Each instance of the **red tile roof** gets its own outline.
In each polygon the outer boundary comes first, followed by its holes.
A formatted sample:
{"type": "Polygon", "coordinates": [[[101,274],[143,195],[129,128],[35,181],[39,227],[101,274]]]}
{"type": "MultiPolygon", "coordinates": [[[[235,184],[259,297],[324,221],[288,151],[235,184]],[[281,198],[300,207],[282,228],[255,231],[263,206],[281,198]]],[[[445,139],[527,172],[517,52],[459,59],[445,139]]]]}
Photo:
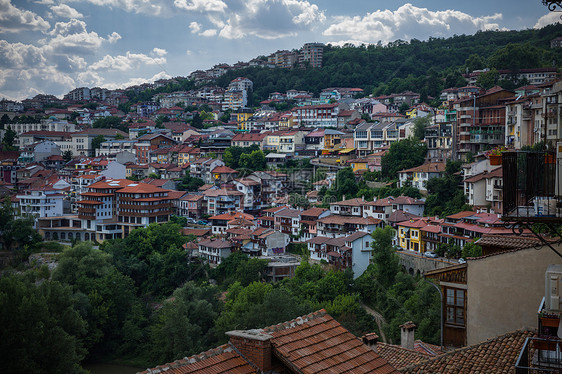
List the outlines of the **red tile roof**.
{"type": "Polygon", "coordinates": [[[404,373],[433,373],[448,374],[491,373],[498,374],[515,372],[515,364],[522,348],[525,342],[526,338],[535,336],[534,332],[518,330],[514,332],[509,333],[496,337],[475,345],[462,348],[453,351],[429,360],[423,363],[409,366],[401,370],[404,373]]]}
{"type": "Polygon", "coordinates": [[[194,373],[207,374],[220,374],[225,373],[250,374],[257,373],[257,370],[240,356],[230,344],[226,344],[203,353],[152,368],[142,372],[141,374],[153,374],[157,373],[176,374],[194,373]]]}
{"type": "Polygon", "coordinates": [[[401,347],[402,346],[378,342],[374,348],[377,353],[383,358],[396,368],[400,370],[407,366],[418,364],[422,363],[428,360],[429,356],[416,351],[401,347]]]}
{"type": "Polygon", "coordinates": [[[237,218],[241,218],[249,220],[253,220],[255,218],[251,215],[246,213],[240,212],[229,212],[231,213],[227,213],[213,216],[208,219],[211,220],[225,220],[229,221],[233,220],[237,218]]]}
{"type": "Polygon", "coordinates": [[[442,173],[445,172],[446,164],[444,163],[427,163],[420,166],[412,168],[399,171],[399,173],[412,172],[438,173],[442,173]]]}
{"type": "Polygon", "coordinates": [[[276,356],[288,367],[299,373],[341,373],[346,372],[369,373],[398,373],[386,360],[369,348],[323,310],[319,311],[291,321],[265,328],[263,332],[271,334],[271,342],[276,356]]]}

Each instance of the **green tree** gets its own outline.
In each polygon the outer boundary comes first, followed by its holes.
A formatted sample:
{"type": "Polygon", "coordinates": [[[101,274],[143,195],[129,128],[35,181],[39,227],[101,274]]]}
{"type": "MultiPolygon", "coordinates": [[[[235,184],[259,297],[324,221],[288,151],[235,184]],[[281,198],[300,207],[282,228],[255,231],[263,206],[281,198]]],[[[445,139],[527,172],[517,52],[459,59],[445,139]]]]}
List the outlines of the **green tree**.
{"type": "Polygon", "coordinates": [[[374,240],[372,245],[373,253],[372,263],[374,264],[374,274],[378,282],[384,289],[388,289],[394,282],[396,275],[399,271],[399,259],[392,245],[392,240],[394,236],[394,231],[389,225],[384,228],[378,228],[372,233],[372,237],[374,240]]]}
{"type": "Polygon", "coordinates": [[[425,137],[425,128],[430,125],[431,121],[431,120],[430,116],[427,116],[423,117],[418,117],[414,119],[414,137],[422,141],[425,137]]]}
{"type": "Polygon", "coordinates": [[[384,177],[391,178],[396,178],[398,171],[415,167],[423,164],[427,153],[427,146],[416,139],[408,138],[391,144],[390,148],[388,153],[382,157],[382,173],[384,177]]]}
{"type": "Polygon", "coordinates": [[[9,275],[0,278],[0,357],[3,364],[2,373],[87,373],[80,367],[80,363],[86,354],[82,341],[86,333],[86,323],[73,306],[72,290],[56,282],[45,280],[38,286],[18,275],[9,275]]]}
{"type": "Polygon", "coordinates": [[[499,72],[494,68],[493,68],[488,71],[479,75],[476,84],[481,87],[485,89],[489,89],[496,85],[498,82],[499,76],[499,72]]]}
{"type": "Polygon", "coordinates": [[[150,333],[151,345],[151,354],[155,362],[167,362],[198,353],[207,349],[216,343],[216,339],[214,331],[214,322],[218,315],[218,307],[215,288],[210,286],[196,286],[194,282],[189,282],[174,292],[172,298],[164,302],[163,307],[157,312],[156,321],[151,327],[150,333]]]}
{"type": "Polygon", "coordinates": [[[68,163],[68,162],[72,160],[73,156],[73,154],[71,150],[67,150],[63,152],[63,158],[64,162],[68,163]]]}
{"type": "Polygon", "coordinates": [[[203,186],[205,183],[202,179],[194,177],[191,177],[188,172],[178,183],[177,186],[177,190],[180,191],[198,191],[199,187],[203,186]]]}
{"type": "Polygon", "coordinates": [[[123,338],[123,329],[125,322],[137,303],[136,292],[132,279],[120,273],[112,263],[112,259],[110,255],[100,250],[93,249],[91,243],[80,243],[75,246],[66,250],[60,255],[59,264],[53,274],[53,280],[72,286],[77,295],[76,300],[76,305],[82,316],[88,322],[88,333],[84,341],[91,357],[106,354],[117,351],[121,345],[123,338]]]}
{"type": "Polygon", "coordinates": [[[125,132],[128,132],[128,127],[126,123],[121,120],[121,118],[114,116],[110,116],[106,117],[102,117],[95,120],[92,126],[94,128],[109,128],[118,129],[125,132]]]}
{"type": "Polygon", "coordinates": [[[18,150],[17,146],[15,146],[15,141],[17,137],[17,133],[9,127],[6,131],[2,140],[2,145],[4,150],[9,151],[14,151],[18,150]]]}
{"type": "Polygon", "coordinates": [[[485,68],[486,66],[484,58],[477,54],[472,54],[466,59],[465,64],[466,69],[468,72],[472,72],[476,70],[480,70],[485,68]]]}
{"type": "Polygon", "coordinates": [[[92,139],[92,148],[95,150],[100,148],[101,144],[101,143],[106,141],[105,137],[102,135],[98,135],[92,139]]]}
{"type": "Polygon", "coordinates": [[[482,247],[472,242],[468,242],[470,243],[466,243],[462,249],[462,256],[463,258],[476,257],[482,256],[482,247]]]}

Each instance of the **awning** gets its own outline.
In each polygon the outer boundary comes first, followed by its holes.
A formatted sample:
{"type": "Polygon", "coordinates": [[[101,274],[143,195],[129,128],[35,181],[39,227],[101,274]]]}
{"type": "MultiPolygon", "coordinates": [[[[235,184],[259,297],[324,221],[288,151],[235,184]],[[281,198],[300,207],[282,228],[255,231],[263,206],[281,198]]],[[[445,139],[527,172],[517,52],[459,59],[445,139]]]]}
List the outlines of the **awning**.
{"type": "Polygon", "coordinates": [[[327,255],[332,257],[339,258],[342,256],[338,253],[333,251],[330,252],[328,252],[327,255]]]}

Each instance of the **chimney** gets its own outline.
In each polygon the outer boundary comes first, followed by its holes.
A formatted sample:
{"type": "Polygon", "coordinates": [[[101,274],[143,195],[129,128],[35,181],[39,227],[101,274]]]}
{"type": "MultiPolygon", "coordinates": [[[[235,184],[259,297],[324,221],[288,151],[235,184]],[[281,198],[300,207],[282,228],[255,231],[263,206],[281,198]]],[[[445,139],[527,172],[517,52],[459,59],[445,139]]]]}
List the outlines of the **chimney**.
{"type": "Polygon", "coordinates": [[[401,330],[401,345],[404,349],[405,348],[413,350],[414,348],[414,333],[416,326],[412,321],[409,321],[400,326],[401,330]]]}
{"type": "Polygon", "coordinates": [[[379,336],[375,333],[373,333],[375,332],[364,335],[362,338],[363,344],[376,351],[376,344],[377,346],[379,336]]]}
{"type": "Polygon", "coordinates": [[[266,333],[261,329],[255,329],[242,331],[238,330],[226,332],[226,335],[230,337],[230,342],[245,359],[259,368],[261,372],[267,372],[272,370],[272,349],[270,340],[272,336],[266,333]]]}

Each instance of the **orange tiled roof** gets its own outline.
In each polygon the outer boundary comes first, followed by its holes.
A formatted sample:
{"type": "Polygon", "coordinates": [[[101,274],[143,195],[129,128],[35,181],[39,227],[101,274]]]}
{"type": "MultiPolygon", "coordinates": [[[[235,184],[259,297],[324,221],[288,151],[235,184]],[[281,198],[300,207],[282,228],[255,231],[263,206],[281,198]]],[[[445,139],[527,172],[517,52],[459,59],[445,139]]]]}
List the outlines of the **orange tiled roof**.
{"type": "Polygon", "coordinates": [[[142,372],[141,374],[157,373],[160,372],[168,374],[200,373],[201,374],[214,374],[231,373],[248,374],[257,373],[257,370],[242,358],[233,348],[230,344],[226,344],[216,348],[193,356],[155,367],[142,372]]]}
{"type": "Polygon", "coordinates": [[[449,373],[453,374],[484,373],[493,373],[498,374],[515,372],[515,364],[526,339],[526,338],[535,336],[535,332],[519,330],[514,332],[509,333],[496,337],[475,345],[462,348],[453,351],[429,360],[424,363],[412,365],[400,370],[404,373],[449,373]]]}
{"type": "Polygon", "coordinates": [[[263,331],[272,335],[271,342],[276,355],[283,363],[301,373],[335,373],[350,372],[373,373],[398,373],[395,369],[384,359],[365,345],[356,337],[322,309],[322,310],[294,320],[265,328],[263,331]]]}
{"type": "Polygon", "coordinates": [[[422,363],[428,360],[429,356],[425,354],[396,345],[378,342],[375,347],[378,354],[399,370],[400,370],[408,366],[422,363]]]}

